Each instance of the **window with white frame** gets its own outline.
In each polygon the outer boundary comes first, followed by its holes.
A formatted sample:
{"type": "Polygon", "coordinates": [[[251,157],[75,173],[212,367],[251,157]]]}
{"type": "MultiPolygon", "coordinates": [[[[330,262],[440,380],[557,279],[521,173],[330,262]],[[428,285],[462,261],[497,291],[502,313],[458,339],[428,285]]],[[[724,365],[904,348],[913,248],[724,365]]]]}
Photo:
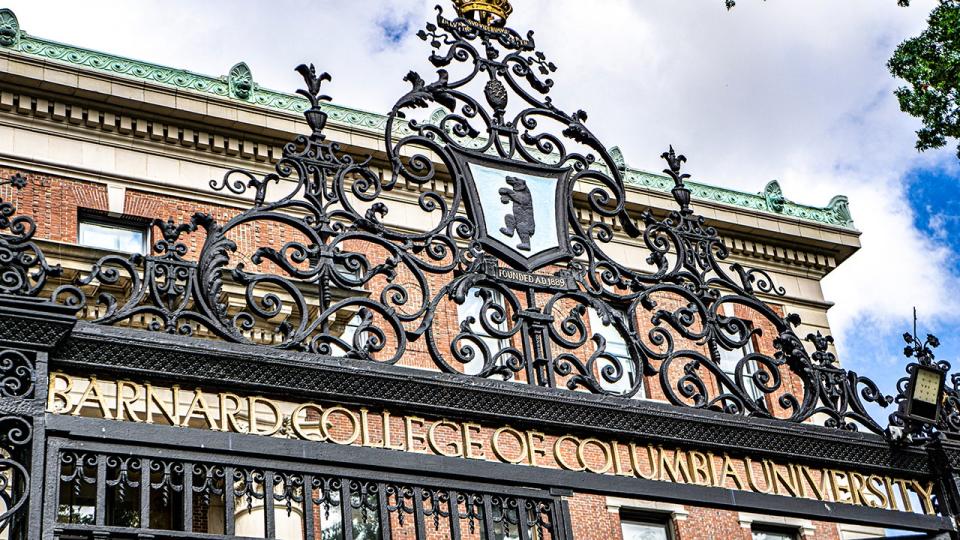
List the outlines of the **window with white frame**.
{"type": "Polygon", "coordinates": [[[799,536],[797,531],[792,529],[779,527],[773,527],[756,524],[751,527],[752,536],[752,540],[798,540],[799,536]]]}
{"type": "Polygon", "coordinates": [[[101,217],[94,218],[90,217],[80,217],[78,225],[78,236],[77,241],[79,245],[89,247],[121,252],[144,254],[148,254],[148,227],[144,225],[139,225],[101,217]]]}
{"type": "Polygon", "coordinates": [[[626,514],[628,515],[621,515],[621,527],[623,540],[673,540],[671,521],[668,516],[653,515],[647,516],[626,514]]]}
{"type": "MultiPolygon", "coordinates": [[[[722,347],[717,347],[720,354],[720,367],[723,372],[733,380],[736,380],[736,368],[739,362],[747,355],[755,352],[751,338],[743,347],[731,351],[727,350],[722,347]]],[[[742,374],[742,379],[741,384],[751,398],[755,400],[763,397],[763,393],[752,379],[753,375],[759,370],[759,366],[755,360],[750,360],[745,365],[742,374]]],[[[738,340],[743,338],[739,336],[730,336],[731,339],[738,340]]]]}
{"type": "MultiPolygon", "coordinates": [[[[491,356],[495,356],[502,350],[510,346],[509,340],[500,338],[493,335],[483,326],[481,319],[484,300],[479,287],[475,287],[468,290],[464,303],[457,306],[458,321],[463,322],[472,317],[469,327],[472,333],[478,337],[487,348],[491,356]]],[[[472,347],[475,353],[474,359],[462,365],[463,373],[470,375],[474,375],[482,371],[484,360],[482,352],[476,344],[469,340],[464,340],[461,345],[472,347]]],[[[492,319],[493,312],[491,308],[486,314],[488,323],[496,330],[506,330],[506,321],[498,323],[492,319]]],[[[499,292],[489,289],[484,289],[492,294],[492,303],[507,309],[503,296],[499,292]]],[[[498,365],[503,363],[504,358],[500,357],[497,361],[498,365]]]]}
{"type": "MultiPolygon", "coordinates": [[[[600,385],[606,390],[620,393],[625,392],[632,388],[637,380],[638,374],[634,367],[625,339],[612,324],[604,325],[599,313],[591,307],[588,311],[591,333],[601,335],[605,341],[605,352],[615,358],[623,369],[624,373],[618,381],[611,383],[604,380],[602,375],[597,374],[600,385]]],[[[633,397],[637,398],[645,398],[645,387],[641,386],[640,390],[633,397]]],[[[597,368],[601,369],[607,364],[599,361],[597,368]]]]}

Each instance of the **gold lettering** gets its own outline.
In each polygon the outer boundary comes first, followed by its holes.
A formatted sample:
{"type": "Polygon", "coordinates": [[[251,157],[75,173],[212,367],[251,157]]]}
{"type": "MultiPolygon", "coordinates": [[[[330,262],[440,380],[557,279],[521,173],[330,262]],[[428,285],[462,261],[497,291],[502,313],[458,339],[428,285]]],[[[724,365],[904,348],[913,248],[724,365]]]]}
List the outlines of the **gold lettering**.
{"type": "Polygon", "coordinates": [[[810,468],[802,465],[800,469],[803,475],[811,489],[815,498],[822,501],[827,500],[825,497],[828,493],[826,485],[828,480],[828,476],[826,470],[820,470],[821,474],[820,481],[818,484],[814,479],[810,468]]]}
{"type": "Polygon", "coordinates": [[[320,423],[320,430],[324,437],[331,442],[343,445],[349,445],[354,443],[360,436],[360,422],[354,412],[341,406],[334,406],[325,409],[321,414],[320,423]],[[349,437],[337,439],[336,435],[338,430],[333,430],[334,426],[330,416],[337,413],[348,419],[350,424],[349,437]]]}
{"type": "Polygon", "coordinates": [[[426,453],[427,437],[424,433],[415,431],[415,427],[419,429],[425,427],[425,419],[414,416],[406,416],[405,420],[406,442],[407,452],[426,453]],[[423,446],[419,448],[417,443],[419,443],[423,446]]]}
{"type": "Polygon", "coordinates": [[[175,385],[170,389],[172,398],[171,402],[165,403],[154,387],[150,384],[145,385],[146,393],[146,423],[153,424],[155,408],[173,426],[180,426],[179,399],[179,385],[175,385]]]}
{"type": "Polygon", "coordinates": [[[540,466],[538,457],[546,457],[547,450],[544,445],[546,434],[536,431],[529,430],[525,432],[526,436],[526,445],[528,452],[528,463],[533,466],[540,466]]]}
{"type": "Polygon", "coordinates": [[[583,471],[585,468],[570,464],[563,458],[562,444],[566,441],[570,441],[579,448],[578,440],[573,435],[563,435],[555,441],[553,449],[554,457],[559,466],[567,470],[578,471],[583,471]]]}
{"type": "Polygon", "coordinates": [[[715,466],[715,462],[716,456],[711,452],[707,452],[707,461],[710,479],[710,485],[715,487],[719,486],[719,479],[717,478],[717,474],[715,466]]]}
{"type": "Polygon", "coordinates": [[[853,503],[861,506],[866,504],[863,491],[866,487],[866,479],[864,475],[854,472],[849,472],[848,477],[850,484],[853,503]]]}
{"type": "Polygon", "coordinates": [[[744,490],[744,484],[733,465],[733,461],[726,452],[723,456],[723,460],[721,468],[721,472],[720,487],[726,487],[726,479],[732,479],[737,488],[737,489],[744,490]]]}
{"type": "Polygon", "coordinates": [[[242,401],[242,398],[232,393],[225,392],[219,394],[219,404],[221,420],[221,426],[224,431],[232,431],[240,433],[244,431],[238,424],[235,415],[239,412],[242,401]]]}
{"type": "Polygon", "coordinates": [[[470,459],[485,459],[485,454],[483,450],[483,443],[473,438],[474,434],[479,435],[483,427],[475,423],[465,423],[462,425],[463,447],[465,456],[470,459]],[[473,450],[477,450],[476,454],[473,450]]]}
{"type": "Polygon", "coordinates": [[[666,476],[673,482],[691,483],[690,475],[687,466],[688,461],[685,457],[685,453],[681,450],[674,450],[672,462],[667,455],[666,451],[661,447],[659,448],[660,460],[660,480],[665,480],[666,476]]]}
{"type": "Polygon", "coordinates": [[[137,401],[142,398],[143,390],[140,385],[130,381],[118,380],[116,383],[116,404],[115,408],[116,412],[116,419],[123,420],[127,418],[135,422],[142,422],[134,409],[137,401]],[[125,395],[128,388],[133,391],[133,396],[129,396],[125,395]]]}
{"type": "Polygon", "coordinates": [[[491,445],[494,455],[501,461],[514,464],[518,464],[523,461],[528,452],[526,445],[526,440],[523,433],[509,426],[505,426],[495,430],[491,438],[491,445]],[[500,437],[505,433],[509,435],[519,444],[519,449],[516,455],[512,457],[507,455],[501,446],[500,437]]]}
{"type": "MultiPolygon", "coordinates": [[[[200,413],[203,419],[211,430],[219,431],[220,430],[201,389],[197,388],[194,392],[194,397],[189,407],[182,420],[182,426],[188,426],[195,414],[200,413]]],[[[251,406],[251,429],[253,426],[253,415],[251,406]]]]}
{"type": "Polygon", "coordinates": [[[888,495],[889,507],[892,510],[899,510],[898,505],[897,505],[891,478],[884,476],[883,479],[887,495],[888,495]]]}
{"type": "Polygon", "coordinates": [[[283,421],[283,417],[277,405],[271,400],[255,396],[250,396],[248,400],[249,433],[265,436],[271,436],[277,433],[281,428],[283,421]],[[266,429],[261,429],[259,424],[260,418],[260,413],[257,406],[261,404],[266,406],[273,417],[273,425],[266,429]]]}
{"type": "Polygon", "coordinates": [[[581,441],[577,448],[577,456],[580,466],[591,472],[598,474],[604,474],[612,468],[613,463],[609,447],[601,441],[595,438],[588,438],[581,441]],[[591,462],[586,455],[587,447],[592,444],[602,452],[604,465],[601,467],[596,467],[592,466],[591,462]]]}
{"type": "Polygon", "coordinates": [[[305,403],[300,405],[291,412],[291,426],[295,433],[300,439],[314,441],[322,441],[326,440],[319,428],[320,420],[323,410],[321,406],[313,403],[305,403]],[[310,421],[310,410],[315,411],[317,416],[316,421],[310,421]],[[317,432],[307,432],[304,428],[316,426],[317,432]]]}
{"type": "Polygon", "coordinates": [[[912,482],[916,493],[923,507],[924,513],[931,515],[935,515],[935,508],[933,502],[933,494],[934,486],[933,482],[927,482],[927,489],[924,489],[921,483],[914,480],[912,482]]]}
{"type": "Polygon", "coordinates": [[[712,484],[712,479],[709,470],[708,457],[704,453],[697,451],[691,451],[687,453],[692,483],[699,485],[708,486],[712,484]]]}
{"type": "Polygon", "coordinates": [[[70,411],[71,407],[70,393],[73,387],[73,379],[63,373],[55,372],[50,374],[48,389],[48,398],[47,411],[53,413],[60,413],[70,411]],[[64,381],[66,387],[62,390],[58,389],[57,381],[64,381]]]}
{"type": "Polygon", "coordinates": [[[459,436],[458,430],[459,426],[455,423],[445,419],[431,425],[429,429],[427,438],[429,446],[433,452],[439,455],[450,457],[464,457],[463,452],[462,437],[459,436]],[[454,434],[449,442],[441,442],[437,440],[437,430],[441,428],[449,428],[454,434]],[[449,447],[453,450],[448,450],[449,447]]]}
{"type": "Polygon", "coordinates": [[[618,441],[615,440],[610,443],[614,466],[614,474],[622,476],[632,476],[634,475],[632,471],[626,470],[623,467],[622,459],[620,451],[620,446],[618,441]]]}
{"type": "Polygon", "coordinates": [[[867,501],[868,506],[875,508],[884,508],[889,504],[885,493],[883,489],[883,479],[876,475],[871,475],[867,477],[866,486],[868,490],[875,498],[867,501]]]}
{"type": "Polygon", "coordinates": [[[380,441],[374,442],[371,440],[369,432],[369,410],[366,408],[361,408],[360,411],[361,435],[361,445],[368,447],[380,448],[384,448],[384,441],[382,438],[380,441]]]}
{"type": "Polygon", "coordinates": [[[629,445],[631,464],[635,475],[648,480],[655,480],[658,476],[658,459],[656,455],[656,449],[651,445],[646,445],[648,463],[651,471],[649,476],[643,474],[642,469],[640,465],[640,461],[637,456],[637,448],[636,444],[631,442],[629,445]]]}
{"type": "Polygon", "coordinates": [[[908,489],[909,489],[910,485],[909,481],[900,479],[894,479],[893,481],[897,486],[901,494],[904,507],[905,511],[909,512],[913,512],[913,508],[912,503],[910,500],[908,489]]]}
{"type": "Polygon", "coordinates": [[[385,448],[395,450],[404,450],[404,442],[402,441],[396,444],[391,442],[391,438],[392,426],[390,420],[391,414],[387,411],[382,412],[383,426],[383,439],[385,448]]]}
{"type": "Polygon", "coordinates": [[[768,461],[768,466],[772,472],[774,491],[775,494],[781,494],[780,487],[784,488],[785,494],[795,497],[799,496],[799,488],[798,490],[799,479],[795,478],[793,474],[793,470],[788,466],[783,466],[786,470],[786,474],[782,473],[781,466],[768,461]]]}
{"type": "Polygon", "coordinates": [[[834,502],[841,503],[854,503],[850,480],[845,472],[832,469],[828,470],[834,502]],[[841,484],[841,478],[845,479],[845,483],[841,484]]]}
{"type": "Polygon", "coordinates": [[[754,474],[753,461],[749,458],[745,458],[745,470],[749,487],[752,490],[759,493],[772,493],[773,488],[769,472],[764,462],[760,462],[759,464],[764,475],[766,489],[761,489],[757,483],[754,474]]]}
{"type": "Polygon", "coordinates": [[[77,403],[75,409],[71,414],[78,417],[86,403],[92,398],[96,400],[95,404],[100,411],[102,417],[108,419],[114,418],[109,409],[109,405],[105,397],[100,390],[98,384],[96,377],[89,377],[88,386],[77,403]]]}

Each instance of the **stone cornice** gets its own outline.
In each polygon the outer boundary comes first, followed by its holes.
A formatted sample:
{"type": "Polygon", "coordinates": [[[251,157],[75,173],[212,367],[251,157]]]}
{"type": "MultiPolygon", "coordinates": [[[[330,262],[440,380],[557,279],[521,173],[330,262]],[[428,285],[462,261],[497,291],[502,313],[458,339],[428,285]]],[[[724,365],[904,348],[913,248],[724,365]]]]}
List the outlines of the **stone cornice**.
{"type": "MultiPolygon", "coordinates": [[[[88,71],[94,71],[114,77],[182,90],[227,102],[234,107],[245,104],[286,114],[297,118],[308,106],[307,101],[296,95],[263,88],[252,81],[249,92],[238,92],[228,76],[215,77],[66,44],[30,35],[18,28],[18,34],[11,44],[0,48],[18,56],[56,62],[88,71]]],[[[847,208],[848,202],[844,196],[834,197],[826,207],[820,208],[796,203],[784,198],[776,185],[777,191],[771,192],[769,183],[764,192],[753,194],[695,182],[687,182],[696,199],[829,225],[848,230],[856,230],[847,208]]],[[[331,103],[323,105],[331,125],[367,133],[381,138],[386,125],[387,116],[331,103]]],[[[662,175],[628,167],[623,163],[625,183],[660,192],[668,192],[672,186],[670,179],[662,175]]],[[[397,134],[402,135],[406,128],[404,123],[397,134]]],[[[614,148],[617,157],[622,161],[622,154],[614,148]]]]}
{"type": "MultiPolygon", "coordinates": [[[[46,133],[55,137],[67,137],[128,150],[131,141],[140,146],[138,152],[190,161],[225,170],[238,166],[267,173],[280,157],[282,150],[278,139],[249,136],[239,131],[207,129],[179,119],[168,121],[141,111],[126,111],[108,106],[102,107],[73,99],[26,90],[0,88],[0,124],[46,133]]],[[[768,215],[757,209],[741,207],[735,210],[728,205],[700,199],[695,206],[722,230],[729,248],[745,257],[777,261],[787,266],[812,269],[821,276],[829,272],[857,249],[856,233],[833,225],[803,224],[796,218],[768,215]],[[735,242],[729,235],[742,238],[735,242]]],[[[244,207],[248,202],[182,185],[174,177],[160,181],[126,176],[123,171],[108,169],[88,170],[75,164],[49,162],[39,155],[33,153],[25,163],[0,149],[0,157],[11,166],[43,171],[68,177],[79,176],[95,182],[109,181],[152,192],[173,190],[182,197],[196,198],[230,206],[244,207]]],[[[650,206],[657,213],[664,213],[675,205],[669,193],[634,186],[630,191],[630,203],[638,212],[650,206]]],[[[580,219],[588,221],[604,220],[587,212],[580,219]]],[[[333,138],[342,137],[346,145],[350,135],[333,132],[333,138]]],[[[205,186],[209,178],[191,179],[205,186]]],[[[619,230],[619,224],[610,222],[614,230],[619,230]]],[[[657,182],[669,182],[649,175],[657,182]]],[[[397,192],[398,200],[406,198],[397,192]]]]}

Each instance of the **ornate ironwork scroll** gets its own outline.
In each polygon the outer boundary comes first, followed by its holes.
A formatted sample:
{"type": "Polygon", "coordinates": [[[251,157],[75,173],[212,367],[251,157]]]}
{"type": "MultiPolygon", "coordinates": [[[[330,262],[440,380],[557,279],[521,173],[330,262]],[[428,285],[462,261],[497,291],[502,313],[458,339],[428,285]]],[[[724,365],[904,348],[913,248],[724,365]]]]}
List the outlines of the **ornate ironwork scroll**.
{"type": "Polygon", "coordinates": [[[904,443],[923,444],[943,437],[960,435],[960,374],[950,374],[951,364],[946,361],[936,359],[934,351],[940,344],[939,338],[929,333],[922,342],[915,328],[913,333],[905,333],[903,337],[906,344],[903,351],[905,357],[916,359],[906,366],[906,376],[897,381],[897,395],[893,400],[901,407],[889,416],[888,435],[897,442],[904,443]],[[904,406],[912,390],[909,385],[910,380],[917,370],[924,368],[928,369],[946,378],[937,416],[932,422],[920,422],[904,413],[904,406]]]}
{"type": "MultiPolygon", "coordinates": [[[[532,33],[524,36],[504,25],[505,18],[445,17],[439,7],[436,21],[417,34],[434,48],[429,60],[438,71],[431,83],[412,70],[405,78],[411,87],[390,110],[385,135],[389,172],[375,168],[370,157],[356,158],[326,138],[323,86],[331,77],[303,64],[297,68],[307,87],[297,91],[311,102],[304,114],[311,131],[286,145],[273,173],[262,175],[234,169],[210,187],[252,199],[250,208],[224,221],[199,213],[187,222],[155,220],[156,241],[149,256],[106,256],[75,281],[48,293],[80,307],[86,291],[98,290],[95,323],[136,325],[150,330],[200,336],[391,364],[408,354],[443,371],[602,394],[663,398],[676,405],[799,422],[824,414],[829,427],[883,431],[864,405],[891,403],[870,380],[837,367],[828,336],[808,336],[810,353],[795,331],[801,321],[766,302],[786,293],[766,272],[727,261],[729,252],[716,230],[692,210],[683,157],[671,148],[663,154],[678,210],[664,214],[630,205],[618,161],[587,125],[585,111],[564,112],[549,97],[555,65],[536,49],[532,33]],[[612,256],[615,239],[629,238],[640,258],[624,261],[612,256]],[[187,248],[194,235],[203,241],[198,253],[187,248]]],[[[46,278],[58,274],[31,240],[35,227],[29,217],[12,218],[13,206],[4,202],[1,226],[14,236],[0,236],[0,292],[25,296],[48,295],[46,278]]]]}
{"type": "Polygon", "coordinates": [[[0,532],[17,539],[29,527],[28,504],[31,491],[31,463],[34,433],[32,417],[22,414],[30,409],[28,404],[35,396],[36,362],[31,353],[10,349],[0,349],[0,532]]]}
{"type": "MultiPolygon", "coordinates": [[[[52,266],[48,264],[42,250],[33,240],[36,230],[36,224],[31,216],[15,215],[17,209],[13,203],[0,199],[0,295],[9,295],[31,297],[38,296],[47,284],[48,279],[60,276],[63,271],[59,265],[52,266]]],[[[53,301],[80,309],[83,299],[82,293],[73,287],[59,287],[50,295],[53,301]]],[[[7,179],[0,179],[0,187],[8,185],[17,190],[25,188],[28,183],[28,178],[19,172],[7,179]]]]}

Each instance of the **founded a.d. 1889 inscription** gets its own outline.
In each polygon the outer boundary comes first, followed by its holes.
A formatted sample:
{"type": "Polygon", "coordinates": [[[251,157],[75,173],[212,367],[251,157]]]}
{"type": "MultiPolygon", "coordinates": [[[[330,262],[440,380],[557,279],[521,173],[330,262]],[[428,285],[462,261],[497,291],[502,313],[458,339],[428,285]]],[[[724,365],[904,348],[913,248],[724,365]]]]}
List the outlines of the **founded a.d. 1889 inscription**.
{"type": "Polygon", "coordinates": [[[529,272],[498,266],[495,259],[490,258],[485,261],[484,273],[495,280],[514,285],[559,291],[574,290],[577,286],[572,279],[566,276],[529,272]]]}

